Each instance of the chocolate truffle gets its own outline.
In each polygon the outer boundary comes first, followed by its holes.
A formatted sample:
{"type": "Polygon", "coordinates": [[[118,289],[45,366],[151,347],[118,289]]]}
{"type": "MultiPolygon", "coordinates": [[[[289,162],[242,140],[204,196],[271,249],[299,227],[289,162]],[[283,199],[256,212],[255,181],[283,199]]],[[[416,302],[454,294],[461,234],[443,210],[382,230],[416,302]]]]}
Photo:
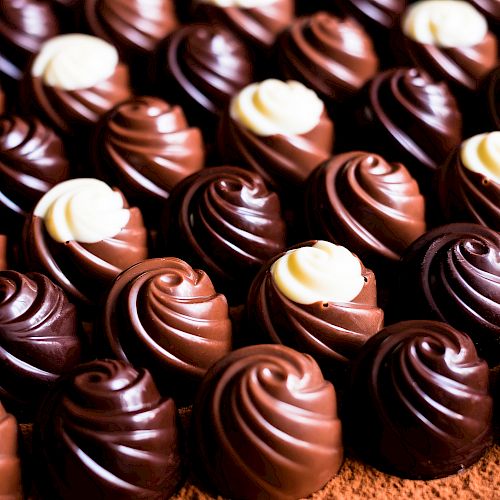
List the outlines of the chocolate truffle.
{"type": "Polygon", "coordinates": [[[290,186],[297,188],[304,183],[311,171],[330,156],[333,146],[333,124],[326,114],[325,107],[314,91],[295,81],[284,82],[279,80],[271,79],[249,85],[233,98],[229,109],[221,121],[218,140],[220,152],[223,158],[243,165],[259,173],[274,189],[284,191],[290,186]]]}
{"type": "Polygon", "coordinates": [[[276,193],[268,190],[261,175],[235,167],[224,166],[207,168],[185,179],[173,190],[167,203],[160,230],[161,250],[163,254],[177,255],[196,267],[205,270],[214,283],[216,289],[225,294],[232,303],[241,303],[255,274],[268,259],[283,251],[286,245],[285,224],[281,216],[280,201],[276,193]]]}
{"type": "Polygon", "coordinates": [[[382,328],[384,313],[377,305],[376,281],[372,271],[364,267],[360,260],[347,249],[326,241],[311,241],[294,248],[272,259],[261,271],[252,284],[247,301],[247,319],[251,326],[250,331],[260,339],[287,345],[313,356],[325,370],[330,370],[344,367],[367,339],[382,328]]]}
{"type": "Polygon", "coordinates": [[[76,309],[68,300],[63,291],[44,275],[37,273],[22,274],[15,271],[0,271],[0,398],[6,402],[12,402],[19,406],[30,406],[38,402],[49,386],[63,373],[75,366],[80,361],[81,351],[81,343],[77,333],[78,327],[76,309]]]}
{"type": "Polygon", "coordinates": [[[7,500],[23,500],[21,484],[21,469],[19,459],[17,455],[18,439],[18,432],[16,419],[11,415],[6,413],[0,402],[0,498],[7,500]]]}
{"type": "Polygon", "coordinates": [[[343,420],[346,428],[346,437],[356,453],[369,463],[389,473],[410,478],[431,479],[452,474],[476,462],[491,443],[492,398],[488,395],[488,366],[477,355],[474,345],[468,336],[443,323],[435,321],[406,321],[389,326],[370,339],[363,347],[352,365],[343,420]]]}
{"type": "Polygon", "coordinates": [[[103,314],[103,333],[108,352],[115,358],[131,362],[136,366],[142,366],[150,370],[160,390],[179,396],[184,400],[189,399],[191,392],[212,365],[231,350],[231,323],[229,319],[227,302],[224,296],[216,292],[207,274],[200,270],[194,270],[185,262],[176,258],[157,258],[138,263],[120,274],[114,282],[106,299],[103,314]]]}
{"type": "Polygon", "coordinates": [[[81,366],[56,385],[43,403],[34,431],[34,449],[39,481],[46,498],[57,498],[63,500],[82,500],[106,498],[110,500],[167,499],[174,493],[181,477],[181,462],[177,424],[177,413],[174,400],[161,398],[148,370],[134,368],[122,361],[95,361],[81,366]]]}
{"type": "Polygon", "coordinates": [[[447,162],[438,172],[438,193],[442,211],[447,221],[474,222],[491,228],[496,231],[500,231],[500,132],[495,132],[479,134],[463,142],[461,147],[457,149],[447,162]]]}
{"type": "Polygon", "coordinates": [[[340,468],[343,454],[340,422],[337,417],[336,395],[332,385],[325,381],[318,366],[312,358],[284,346],[258,345],[236,350],[218,362],[208,373],[202,383],[193,409],[192,424],[194,455],[205,479],[223,496],[241,499],[269,498],[278,499],[295,499],[307,496],[323,486],[340,468]]]}
{"type": "Polygon", "coordinates": [[[11,115],[6,115],[0,119],[0,232],[10,233],[19,231],[25,219],[30,213],[40,198],[57,183],[67,179],[69,175],[69,167],[62,141],[55,132],[35,118],[23,118],[11,115]]]}
{"type": "Polygon", "coordinates": [[[344,100],[357,92],[367,80],[371,79],[376,74],[378,67],[378,59],[370,39],[363,29],[351,18],[342,19],[324,12],[318,12],[312,16],[297,19],[278,38],[276,50],[279,70],[284,79],[299,80],[312,89],[326,102],[333,103],[344,100]]]}
{"type": "Polygon", "coordinates": [[[56,185],[38,202],[33,214],[27,221],[24,228],[23,248],[24,258],[28,267],[44,272],[65,290],[77,302],[87,306],[95,304],[104,293],[115,277],[124,269],[147,258],[147,233],[143,223],[141,212],[135,207],[129,209],[120,191],[112,190],[106,183],[96,179],[73,179],[56,185]]]}
{"type": "Polygon", "coordinates": [[[406,318],[419,319],[434,319],[446,322],[470,335],[476,344],[479,353],[493,365],[500,364],[500,234],[488,228],[474,224],[457,223],[440,227],[426,233],[411,245],[402,259],[400,276],[401,308],[406,318]]]}

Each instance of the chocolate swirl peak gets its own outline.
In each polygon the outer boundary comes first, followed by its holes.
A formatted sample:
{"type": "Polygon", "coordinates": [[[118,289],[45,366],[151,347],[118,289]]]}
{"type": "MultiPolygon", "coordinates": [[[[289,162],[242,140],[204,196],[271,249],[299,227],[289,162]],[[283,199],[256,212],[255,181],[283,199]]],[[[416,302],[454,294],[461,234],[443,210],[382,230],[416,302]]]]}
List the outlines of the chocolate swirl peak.
{"type": "Polygon", "coordinates": [[[258,174],[235,167],[224,166],[205,169],[185,179],[173,191],[167,203],[160,235],[164,247],[171,255],[178,255],[195,266],[206,270],[218,290],[232,294],[228,297],[231,302],[244,299],[250,282],[260,268],[268,259],[285,249],[285,224],[281,216],[279,197],[273,192],[268,190],[263,180],[258,174]]]}
{"type": "Polygon", "coordinates": [[[12,415],[6,413],[0,402],[0,498],[7,500],[23,500],[21,484],[21,469],[19,459],[17,455],[18,439],[17,423],[15,419],[12,415]]]}
{"type": "Polygon", "coordinates": [[[181,477],[181,462],[176,421],[177,413],[173,399],[162,399],[148,371],[135,368],[122,361],[96,361],[82,365],[56,385],[42,406],[39,422],[34,431],[34,452],[40,468],[40,480],[47,498],[71,498],[78,500],[93,498],[108,498],[114,500],[140,499],[168,499],[174,492],[181,477]]]}
{"type": "Polygon", "coordinates": [[[470,335],[478,347],[478,352],[493,365],[500,364],[500,237],[498,232],[475,224],[458,223],[439,227],[425,234],[412,244],[403,258],[400,277],[401,290],[404,295],[401,306],[407,317],[438,320],[446,322],[470,335]]]}
{"type": "Polygon", "coordinates": [[[231,326],[226,299],[223,295],[217,294],[208,276],[202,271],[193,269],[185,262],[176,258],[160,258],[143,261],[126,270],[115,280],[107,297],[103,317],[103,327],[108,349],[115,357],[149,369],[160,387],[172,393],[171,380],[176,379],[176,393],[188,400],[188,393],[204,375],[208,368],[231,350],[231,326]]]}
{"type": "Polygon", "coordinates": [[[37,273],[22,274],[15,271],[0,271],[0,397],[20,405],[31,405],[40,399],[50,384],[80,361],[81,345],[77,332],[78,327],[76,309],[68,300],[64,292],[44,275],[37,273]]]}
{"type": "Polygon", "coordinates": [[[353,363],[347,393],[348,399],[344,422],[347,429],[347,435],[356,452],[370,463],[390,473],[405,477],[430,479],[455,473],[477,461],[491,442],[492,400],[488,393],[488,366],[477,355],[473,344],[468,336],[443,323],[432,321],[406,321],[389,326],[368,341],[353,363]]]}
{"type": "Polygon", "coordinates": [[[305,202],[305,217],[310,235],[345,245],[376,268],[389,264],[394,265],[406,248],[426,230],[424,216],[425,202],[416,182],[405,167],[399,163],[389,163],[379,155],[359,151],[355,151],[335,156],[315,170],[308,181],[305,202]]]}
{"type": "Polygon", "coordinates": [[[378,332],[383,325],[384,312],[377,307],[375,277],[372,271],[364,267],[360,260],[346,249],[325,241],[316,242],[311,241],[273,258],[257,276],[250,289],[247,304],[247,317],[256,334],[269,341],[280,344],[284,344],[311,355],[326,369],[344,367],[368,338],[378,332]],[[308,299],[302,299],[306,290],[308,299]],[[285,266],[285,274],[280,271],[285,266]]]}
{"type": "Polygon", "coordinates": [[[341,424],[337,417],[336,396],[332,385],[325,381],[318,366],[311,357],[282,346],[259,345],[237,350],[225,357],[212,368],[204,379],[193,409],[193,441],[199,466],[207,480],[224,496],[243,499],[268,498],[289,499],[307,496],[323,486],[339,470],[342,460],[341,424]]]}

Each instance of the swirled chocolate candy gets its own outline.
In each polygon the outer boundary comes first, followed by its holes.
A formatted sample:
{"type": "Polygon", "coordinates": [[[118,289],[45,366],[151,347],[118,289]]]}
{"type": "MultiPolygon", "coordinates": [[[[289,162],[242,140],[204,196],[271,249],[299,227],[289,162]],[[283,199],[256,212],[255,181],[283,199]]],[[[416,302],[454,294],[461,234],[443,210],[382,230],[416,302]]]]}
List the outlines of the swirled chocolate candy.
{"type": "Polygon", "coordinates": [[[115,277],[123,270],[148,257],[147,236],[140,210],[135,207],[129,208],[120,192],[112,189],[105,183],[96,179],[73,179],[56,185],[38,202],[33,214],[27,221],[24,228],[23,248],[24,258],[28,267],[44,272],[65,290],[78,303],[88,306],[94,305],[104,293],[115,277]]]}
{"type": "Polygon", "coordinates": [[[148,370],[134,368],[123,361],[96,361],[82,365],[56,385],[44,402],[34,429],[34,449],[40,486],[46,498],[57,498],[63,500],[87,500],[91,498],[107,498],[111,500],[151,499],[156,500],[168,499],[174,492],[181,478],[181,461],[179,440],[176,421],[177,413],[173,399],[162,399],[148,370]]]}
{"type": "Polygon", "coordinates": [[[312,170],[329,157],[333,147],[333,124],[326,114],[325,107],[314,91],[295,81],[284,82],[279,80],[270,79],[244,87],[231,101],[230,108],[221,121],[218,138],[219,149],[222,157],[237,164],[241,164],[259,173],[274,189],[284,191],[289,187],[297,188],[302,185],[312,170]]]}
{"type": "Polygon", "coordinates": [[[404,166],[399,163],[389,163],[379,155],[359,151],[355,151],[335,156],[315,170],[308,181],[305,198],[305,219],[310,236],[333,241],[350,249],[376,270],[394,266],[406,248],[425,231],[425,201],[419,190],[417,183],[404,166]]]}
{"type": "Polygon", "coordinates": [[[158,98],[150,97],[137,97],[121,104],[104,117],[96,135],[95,160],[98,176],[119,187],[131,202],[139,204],[144,212],[156,220],[158,212],[174,187],[180,180],[204,167],[204,146],[200,130],[189,126],[182,110],[179,106],[173,106],[158,98]]]}
{"type": "Polygon", "coordinates": [[[286,79],[298,80],[317,92],[324,101],[330,103],[344,100],[357,92],[365,82],[373,77],[378,70],[378,59],[369,36],[365,32],[355,21],[349,18],[342,19],[324,12],[319,12],[311,16],[297,19],[279,36],[276,49],[278,65],[282,76],[286,79]]]}
{"type": "Polygon", "coordinates": [[[484,122],[480,119],[479,124],[480,132],[484,132],[485,127],[493,129],[500,129],[500,66],[492,71],[485,79],[480,93],[481,97],[481,100],[479,104],[479,111],[480,117],[484,116],[484,122]]]}
{"type": "Polygon", "coordinates": [[[25,119],[14,115],[7,115],[0,119],[0,232],[10,233],[19,231],[25,219],[33,209],[38,200],[51,188],[57,183],[67,179],[69,175],[69,167],[62,141],[51,129],[44,125],[36,118],[29,118],[25,119]]]}
{"type": "Polygon", "coordinates": [[[382,328],[384,313],[377,305],[377,295],[375,277],[372,271],[364,267],[360,260],[347,249],[325,241],[311,241],[294,248],[272,259],[258,275],[251,286],[247,303],[247,315],[252,331],[262,339],[280,344],[284,344],[311,355],[327,370],[344,367],[366,340],[382,328]]]}
{"type": "Polygon", "coordinates": [[[15,418],[11,415],[7,413],[0,402],[0,498],[7,500],[23,500],[21,484],[21,469],[19,459],[17,455],[18,437],[17,423],[15,418]]]}
{"type": "Polygon", "coordinates": [[[346,437],[356,453],[369,463],[389,473],[404,477],[428,479],[450,475],[472,464],[479,459],[491,442],[492,400],[488,393],[488,366],[477,355],[474,345],[468,336],[443,323],[434,321],[406,321],[389,326],[370,339],[363,347],[352,365],[349,385],[346,392],[347,400],[343,420],[346,430],[346,437]]]}
{"type": "Polygon", "coordinates": [[[0,399],[21,406],[30,406],[38,402],[48,388],[59,376],[73,367],[80,361],[81,343],[77,333],[77,321],[76,308],[68,300],[63,291],[44,275],[37,273],[22,274],[14,271],[0,271],[0,399]]]}
{"type": "Polygon", "coordinates": [[[474,222],[491,228],[496,231],[500,231],[500,132],[495,132],[479,134],[463,142],[461,147],[452,155],[448,161],[438,172],[438,191],[441,208],[445,217],[449,221],[474,222]]]}
{"type": "Polygon", "coordinates": [[[138,263],[120,274],[113,284],[107,297],[103,314],[103,329],[108,351],[116,358],[131,362],[136,366],[142,366],[150,370],[161,391],[181,397],[184,401],[189,399],[192,390],[212,365],[231,350],[231,323],[229,319],[227,302],[224,296],[216,292],[207,274],[199,270],[195,270],[185,262],[176,258],[157,258],[138,263]]]}
{"type": "Polygon", "coordinates": [[[446,322],[470,335],[476,344],[479,353],[493,365],[500,364],[500,236],[498,232],[476,224],[457,223],[440,227],[428,232],[411,245],[402,260],[400,279],[401,300],[400,305],[407,318],[435,319],[446,322]]]}
{"type": "Polygon", "coordinates": [[[258,345],[236,350],[218,362],[208,373],[202,383],[193,410],[192,423],[194,454],[204,477],[222,495],[233,498],[246,499],[264,498],[283,499],[294,499],[307,496],[324,485],[340,468],[343,453],[340,421],[337,417],[336,396],[333,386],[324,380],[319,367],[310,356],[299,353],[284,346],[258,345]]]}
{"type": "Polygon", "coordinates": [[[251,281],[263,264],[270,258],[284,250],[286,243],[285,224],[281,215],[279,198],[276,193],[268,190],[263,180],[258,174],[235,167],[224,166],[207,168],[185,179],[174,189],[167,203],[160,230],[161,248],[164,254],[178,255],[195,267],[204,269],[213,281],[216,288],[224,293],[231,303],[242,301],[246,294],[251,281]]]}

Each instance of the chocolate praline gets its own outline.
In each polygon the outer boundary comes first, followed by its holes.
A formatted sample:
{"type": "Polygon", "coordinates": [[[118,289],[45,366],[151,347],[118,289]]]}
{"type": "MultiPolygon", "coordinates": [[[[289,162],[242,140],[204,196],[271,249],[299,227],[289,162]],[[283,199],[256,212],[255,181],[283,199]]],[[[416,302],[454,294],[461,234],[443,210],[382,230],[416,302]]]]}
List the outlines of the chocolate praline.
{"type": "Polygon", "coordinates": [[[288,500],[307,496],[323,486],[339,470],[343,454],[340,422],[337,417],[336,395],[332,385],[325,381],[318,366],[312,358],[283,346],[257,345],[235,351],[218,362],[208,373],[202,383],[193,409],[192,424],[194,456],[200,472],[207,482],[215,488],[216,492],[226,497],[243,499],[272,498],[288,500]]]}
{"type": "Polygon", "coordinates": [[[446,476],[457,472],[477,461],[492,442],[492,400],[488,391],[488,366],[477,355],[474,345],[468,336],[443,323],[435,321],[407,321],[388,326],[365,343],[352,365],[343,415],[347,441],[357,455],[370,464],[388,473],[415,479],[430,479],[446,476]]]}
{"type": "Polygon", "coordinates": [[[16,419],[11,415],[7,413],[0,402],[0,498],[11,500],[22,500],[21,473],[20,461],[17,454],[18,442],[18,431],[16,419]]]}

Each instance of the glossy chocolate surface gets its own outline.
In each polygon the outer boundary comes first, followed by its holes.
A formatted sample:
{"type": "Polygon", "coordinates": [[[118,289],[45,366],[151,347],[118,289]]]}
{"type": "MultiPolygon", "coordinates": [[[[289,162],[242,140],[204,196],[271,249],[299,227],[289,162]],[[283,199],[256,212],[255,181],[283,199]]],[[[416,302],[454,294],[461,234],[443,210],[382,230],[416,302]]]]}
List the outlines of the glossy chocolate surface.
{"type": "Polygon", "coordinates": [[[2,234],[0,234],[0,271],[2,271],[8,269],[7,255],[8,253],[8,239],[6,235],[2,234]]]}
{"type": "Polygon", "coordinates": [[[78,326],[76,308],[68,300],[63,291],[44,275],[36,273],[21,274],[15,271],[0,271],[0,398],[5,402],[12,402],[18,405],[30,405],[39,401],[48,388],[59,376],[73,367],[80,361],[81,351],[81,343],[77,333],[78,326]]]}
{"type": "Polygon", "coordinates": [[[478,352],[493,365],[500,364],[500,236],[498,232],[476,224],[457,223],[440,227],[428,232],[416,241],[408,250],[402,260],[400,279],[401,307],[407,318],[435,319],[449,323],[472,337],[478,348],[478,352]]]}
{"type": "Polygon", "coordinates": [[[473,344],[469,337],[447,325],[436,321],[408,321],[389,326],[368,341],[353,363],[347,393],[348,399],[343,421],[347,431],[347,438],[357,454],[369,463],[385,471],[402,477],[431,479],[452,474],[474,463],[491,443],[492,398],[488,395],[488,366],[477,355],[473,344]]]}
{"type": "Polygon", "coordinates": [[[131,362],[136,366],[142,366],[150,370],[160,390],[188,400],[193,389],[212,365],[231,350],[231,323],[229,319],[227,302],[224,296],[216,292],[207,274],[199,270],[195,270],[184,261],[173,257],[146,260],[124,271],[114,282],[107,297],[103,313],[103,332],[109,353],[116,358],[131,362]]]}
{"type": "Polygon", "coordinates": [[[6,412],[0,402],[0,498],[7,500],[22,500],[21,475],[21,468],[19,459],[17,455],[18,437],[17,423],[15,418],[6,412]]]}
{"type": "Polygon", "coordinates": [[[91,498],[107,498],[113,500],[152,499],[157,500],[169,498],[174,492],[181,477],[181,461],[176,420],[177,414],[174,400],[161,398],[148,370],[134,368],[122,361],[95,361],[79,367],[55,386],[42,406],[34,434],[35,457],[40,481],[47,498],[66,500],[87,500],[91,498]]]}
{"type": "Polygon", "coordinates": [[[213,366],[203,381],[193,411],[192,423],[194,455],[207,482],[213,485],[218,493],[227,497],[245,499],[265,498],[292,499],[304,497],[322,487],[338,470],[342,461],[342,448],[341,425],[337,417],[336,396],[332,385],[325,381],[318,366],[311,357],[282,346],[257,345],[235,351],[213,366]]]}
{"type": "Polygon", "coordinates": [[[480,117],[485,116],[486,123],[481,120],[478,126],[480,132],[483,132],[489,128],[496,129],[500,129],[500,66],[492,71],[487,77],[483,83],[481,91],[481,104],[480,117]]]}

